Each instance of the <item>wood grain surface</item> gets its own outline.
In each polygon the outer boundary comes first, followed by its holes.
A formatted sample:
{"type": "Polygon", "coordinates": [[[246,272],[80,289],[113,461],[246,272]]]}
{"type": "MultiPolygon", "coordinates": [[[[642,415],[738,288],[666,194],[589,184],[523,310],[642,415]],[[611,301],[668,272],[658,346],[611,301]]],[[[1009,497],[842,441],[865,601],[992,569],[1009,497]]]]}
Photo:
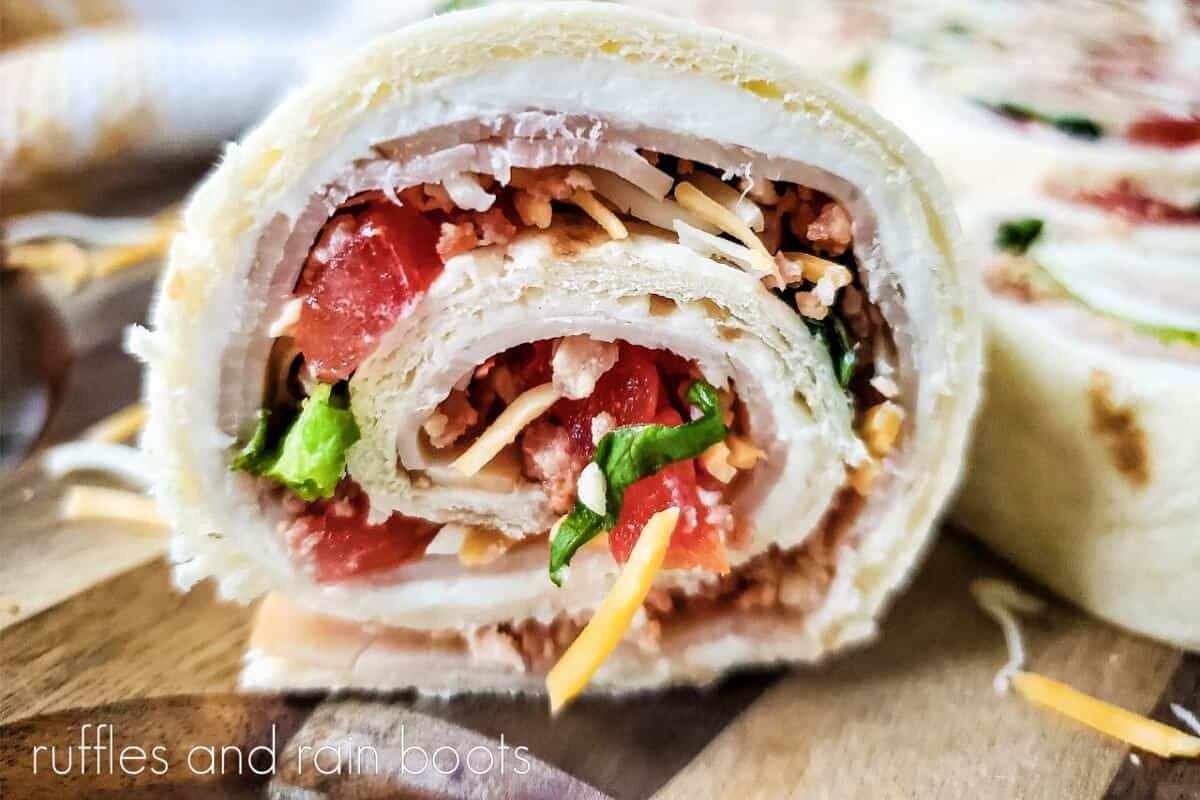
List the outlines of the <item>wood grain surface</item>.
{"type": "MultiPolygon", "coordinates": [[[[911,797],[932,798],[1195,797],[1200,778],[1194,764],[1163,762],[1143,753],[1135,767],[1125,747],[991,688],[991,677],[1005,655],[999,631],[973,605],[965,586],[974,576],[1010,575],[968,541],[951,536],[942,542],[915,583],[896,605],[878,645],[837,659],[822,669],[746,674],[706,692],[675,691],[620,700],[587,699],[552,721],[538,700],[500,697],[419,698],[404,694],[379,697],[293,698],[232,694],[253,609],[218,602],[207,584],[184,596],[173,591],[161,559],[114,576],[0,632],[0,797],[36,796],[52,787],[68,797],[80,786],[41,774],[34,783],[27,751],[33,741],[63,741],[84,721],[120,719],[127,732],[154,729],[158,738],[180,743],[189,736],[247,747],[267,742],[267,721],[279,721],[291,743],[310,716],[353,703],[361,729],[339,712],[343,733],[369,730],[378,741],[385,720],[409,720],[409,729],[460,743],[481,739],[524,746],[542,767],[542,784],[511,783],[512,796],[585,796],[697,798],[737,796],[822,798],[911,797]]],[[[1200,665],[1165,647],[1115,631],[1065,608],[1058,607],[1026,627],[1033,668],[1116,702],[1175,724],[1166,702],[1197,706],[1200,665]]],[[[88,784],[88,791],[180,791],[195,796],[284,796],[285,774],[203,783],[181,770],[176,783],[88,784]]],[[[305,786],[323,796],[388,796],[388,791],[418,791],[406,775],[369,786],[305,786]]],[[[428,797],[492,796],[478,786],[423,786],[428,797]]]]}

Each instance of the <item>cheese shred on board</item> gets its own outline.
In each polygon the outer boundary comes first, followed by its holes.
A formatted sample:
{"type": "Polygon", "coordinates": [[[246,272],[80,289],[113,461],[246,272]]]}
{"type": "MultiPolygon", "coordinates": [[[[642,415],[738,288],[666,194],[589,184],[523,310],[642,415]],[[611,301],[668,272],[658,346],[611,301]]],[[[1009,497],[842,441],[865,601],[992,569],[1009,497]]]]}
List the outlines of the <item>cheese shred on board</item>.
{"type": "Polygon", "coordinates": [[[547,675],[546,684],[550,699],[552,713],[557,713],[581,691],[585,688],[594,673],[616,648],[645,599],[661,566],[679,515],[679,508],[672,507],[656,513],[646,523],[627,561],[612,588],[583,630],[547,675]]]}
{"type": "Polygon", "coordinates": [[[1123,742],[1163,757],[1200,757],[1200,738],[1192,736],[1174,728],[1087,695],[1065,684],[1041,675],[1022,671],[1012,675],[1012,684],[1022,696],[1034,703],[1047,707],[1123,742]]]}
{"type": "Polygon", "coordinates": [[[154,500],[148,496],[123,490],[89,486],[72,486],[66,492],[62,502],[60,516],[64,521],[103,520],[131,522],[154,526],[161,531],[165,524],[157,512],[154,500]]]}
{"type": "Polygon", "coordinates": [[[146,418],[146,409],[142,403],[134,403],[102,419],[89,427],[81,434],[81,438],[93,441],[98,441],[118,443],[128,440],[137,434],[143,426],[146,418]]]}
{"type": "Polygon", "coordinates": [[[1130,745],[1164,757],[1200,757],[1200,739],[1171,727],[1105,702],[1079,691],[1068,685],[1036,673],[1024,671],[1025,652],[1014,612],[1037,613],[1044,605],[1041,600],[1023,592],[1007,582],[991,579],[982,579],[972,582],[971,591],[981,608],[999,623],[1004,632],[1009,660],[996,676],[995,689],[1002,693],[1011,685],[1027,700],[1050,709],[1130,745]]]}
{"type": "Polygon", "coordinates": [[[970,585],[970,590],[980,608],[994,620],[1002,629],[1009,658],[1005,665],[997,672],[992,685],[998,694],[1007,690],[1011,676],[1023,668],[1025,661],[1025,650],[1015,612],[1030,614],[1038,613],[1044,609],[1044,603],[1039,599],[1022,591],[1010,583],[996,579],[977,579],[970,585]]]}
{"type": "Polygon", "coordinates": [[[450,465],[467,477],[476,474],[507,446],[512,443],[525,427],[544,413],[560,398],[552,383],[546,383],[528,390],[517,397],[473,444],[450,465]]]}

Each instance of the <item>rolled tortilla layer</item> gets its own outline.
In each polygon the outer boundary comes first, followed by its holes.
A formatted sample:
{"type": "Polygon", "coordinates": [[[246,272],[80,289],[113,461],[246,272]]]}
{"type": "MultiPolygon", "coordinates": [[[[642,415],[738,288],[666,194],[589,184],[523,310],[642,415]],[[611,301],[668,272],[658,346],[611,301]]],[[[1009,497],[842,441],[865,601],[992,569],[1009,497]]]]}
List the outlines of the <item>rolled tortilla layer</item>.
{"type": "Polygon", "coordinates": [[[1195,116],[1194,30],[1184,24],[1161,27],[1140,8],[1113,5],[1083,15],[1069,4],[1048,4],[1036,13],[995,24],[967,20],[962,37],[941,36],[945,50],[888,47],[873,62],[870,99],[931,155],[953,189],[973,260],[985,270],[984,311],[989,363],[968,476],[953,515],[962,526],[1068,600],[1126,628],[1189,648],[1200,647],[1200,622],[1192,588],[1200,577],[1200,529],[1191,479],[1200,459],[1194,427],[1200,354],[1200,125],[1195,116]],[[1106,44],[1140,29],[1148,32],[1144,48],[1112,48],[1106,44]],[[1018,46],[990,47],[993,36],[1018,46]]]}
{"type": "MultiPolygon", "coordinates": [[[[1087,82],[1087,70],[1101,71],[1103,64],[1074,65],[1051,77],[1036,71],[1026,75],[1010,53],[999,63],[979,65],[962,55],[943,64],[904,47],[890,46],[874,53],[868,97],[874,107],[908,134],[934,161],[957,197],[974,195],[1027,197],[1049,191],[1061,196],[1108,191],[1121,181],[1134,178],[1140,190],[1151,197],[1184,206],[1194,205],[1200,179],[1200,133],[1193,106],[1196,89],[1193,76],[1180,68],[1178,83],[1139,95],[1130,88],[1087,82]]],[[[1169,79],[1173,71],[1155,61],[1144,69],[1161,69],[1169,79]]],[[[1027,43],[1011,52],[1029,52],[1027,43]]]]}
{"type": "MultiPolygon", "coordinates": [[[[903,136],[848,97],[802,75],[787,61],[740,39],[616,7],[568,4],[450,14],[386,37],[291,98],[227,155],[189,204],[154,313],[154,331],[132,343],[148,361],[150,418],[145,442],[162,471],[155,495],[175,530],[171,553],[180,586],[215,576],[223,596],[245,601],[272,590],[298,609],[335,618],[334,625],[380,625],[415,643],[411,662],[433,664],[435,644],[500,631],[510,642],[529,626],[570,630],[597,609],[619,567],[602,548],[581,548],[561,589],[546,580],[547,532],[556,518],[545,491],[501,456],[469,479],[450,467],[452,453],[434,452],[418,430],[451,392],[512,346],[578,334],[673,353],[716,387],[734,387],[763,463],[739,478],[730,503],[750,534],[729,552],[730,576],[664,568],[653,585],[678,599],[651,654],[614,662],[597,682],[615,688],[709,679],[733,665],[812,659],[872,636],[886,600],[911,571],[957,478],[976,395],[980,353],[972,282],[957,270],[956,231],[935,176],[903,136]],[[511,242],[449,256],[440,272],[348,380],[349,405],[362,436],[348,451],[347,473],[369,498],[372,524],[398,512],[442,525],[490,529],[507,540],[505,555],[480,566],[434,552],[372,579],[320,582],[288,551],[286,510],[264,494],[261,482],[229,466],[253,431],[278,326],[314,240],[334,211],[365,195],[391,197],[412,186],[445,181],[461,206],[488,203],[457,175],[486,175],[506,186],[515,172],[559,165],[602,170],[635,186],[641,210],[623,238],[589,220],[521,231],[511,242]],[[793,182],[833,198],[853,218],[853,254],[863,290],[890,334],[895,362],[875,364],[904,418],[897,445],[872,462],[851,400],[831,368],[830,354],[793,306],[754,273],[681,241],[678,229],[728,252],[736,243],[676,205],[661,205],[675,181],[642,154],[651,150],[748,180],[793,182]],[[731,598],[764,581],[773,599],[791,575],[790,600],[751,609],[731,598]],[[868,494],[847,504],[847,474],[870,462],[878,473],[868,494]],[[679,610],[701,595],[718,601],[679,610]]],[[[448,691],[516,685],[469,659],[432,688],[448,691]]],[[[365,686],[420,685],[434,677],[415,668],[354,680],[365,686]]],[[[252,682],[290,684],[289,670],[261,668],[252,682]]],[[[309,673],[308,683],[349,684],[336,670],[309,673]]]]}
{"type": "Polygon", "coordinates": [[[1132,225],[1099,210],[1043,199],[964,214],[969,234],[977,241],[990,241],[1000,221],[1015,217],[1041,220],[1042,232],[1023,257],[1040,272],[1033,285],[1005,283],[1002,264],[992,264],[985,313],[989,341],[986,398],[978,420],[970,470],[954,514],[964,527],[1064,597],[1121,626],[1192,650],[1200,647],[1194,588],[1200,576],[1200,508],[1192,477],[1200,467],[1200,447],[1191,432],[1200,411],[1200,291],[1200,222],[1132,225]]]}

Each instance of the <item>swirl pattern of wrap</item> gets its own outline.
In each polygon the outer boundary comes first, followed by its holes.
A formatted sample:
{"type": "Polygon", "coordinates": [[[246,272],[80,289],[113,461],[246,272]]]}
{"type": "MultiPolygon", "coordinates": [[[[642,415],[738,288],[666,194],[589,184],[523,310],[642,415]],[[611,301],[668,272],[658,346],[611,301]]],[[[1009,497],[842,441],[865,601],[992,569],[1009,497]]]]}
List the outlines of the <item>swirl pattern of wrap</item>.
{"type": "Polygon", "coordinates": [[[468,479],[437,446],[455,414],[448,399],[528,344],[577,337],[660,359],[662,375],[681,370],[733,397],[725,419],[758,456],[726,486],[712,481],[724,470],[697,459],[701,498],[713,487],[740,534],[723,527],[728,571],[663,568],[630,634],[595,676],[594,685],[614,690],[712,679],[730,667],[784,661],[810,661],[873,636],[886,601],[912,571],[957,480],[979,386],[980,339],[973,280],[959,270],[957,232],[936,176],[904,136],[849,97],[805,76],[787,61],[738,38],[599,3],[483,9],[440,17],[385,37],[291,97],[227,155],[191,200],[153,314],[153,331],[132,341],[148,362],[150,419],[144,444],[161,469],[156,497],[175,530],[170,551],[181,587],[212,575],[224,596],[244,601],[272,591],[244,679],[251,685],[416,686],[424,690],[527,689],[601,601],[619,565],[600,548],[580,548],[561,589],[546,579],[547,535],[557,513],[546,487],[501,458],[468,479]],[[444,267],[355,367],[345,388],[361,436],[348,450],[346,473],[370,501],[366,524],[385,524],[396,512],[447,529],[485,530],[503,543],[501,556],[474,563],[435,548],[388,571],[344,580],[319,580],[288,545],[290,500],[229,464],[254,431],[268,373],[306,256],[334,213],[363,202],[412,202],[411,186],[450,196],[460,209],[495,206],[515,220],[504,194],[540,170],[569,168],[567,178],[605,198],[573,195],[575,205],[501,238],[458,249],[456,225],[442,223],[444,267]],[[705,203],[682,189],[691,180],[711,197],[789,194],[816,203],[799,229],[826,257],[770,255],[706,223],[705,203]],[[854,340],[858,370],[843,382],[815,325],[851,287],[870,341],[854,340]],[[617,177],[636,188],[638,202],[672,210],[669,224],[602,191],[617,177]],[[845,277],[812,281],[770,274],[794,262],[845,277]],[[883,448],[872,436],[885,416],[883,448]]]}

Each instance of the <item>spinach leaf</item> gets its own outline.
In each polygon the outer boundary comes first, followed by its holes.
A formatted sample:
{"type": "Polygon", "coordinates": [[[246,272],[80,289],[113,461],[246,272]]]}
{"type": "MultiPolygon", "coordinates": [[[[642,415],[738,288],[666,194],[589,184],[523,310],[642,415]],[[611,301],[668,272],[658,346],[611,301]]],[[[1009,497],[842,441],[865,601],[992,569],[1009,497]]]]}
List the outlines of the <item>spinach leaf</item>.
{"type": "Polygon", "coordinates": [[[1021,122],[1035,121],[1052,127],[1067,135],[1079,138],[1092,140],[1100,138],[1104,132],[1103,127],[1097,122],[1085,116],[1073,113],[1055,114],[1048,114],[1014,102],[1007,101],[996,103],[983,102],[983,105],[994,112],[1014,121],[1021,122]]]}
{"type": "Polygon", "coordinates": [[[1103,127],[1093,120],[1084,116],[1076,114],[1064,114],[1044,117],[1043,121],[1065,134],[1078,138],[1093,140],[1098,139],[1103,135],[1103,127]]]}
{"type": "Polygon", "coordinates": [[[354,417],[341,396],[333,396],[331,384],[318,384],[303,402],[299,414],[282,425],[272,424],[271,411],[261,411],[253,436],[231,463],[231,468],[275,480],[289,488],[307,502],[331,497],[345,470],[346,451],[360,436],[354,417]]]}
{"type": "Polygon", "coordinates": [[[804,318],[810,332],[823,346],[829,352],[835,376],[842,389],[847,389],[853,375],[857,362],[856,346],[851,338],[843,320],[831,309],[825,319],[820,321],[804,318]]]}
{"type": "Polygon", "coordinates": [[[619,517],[626,488],[640,479],[654,474],[670,464],[697,457],[712,445],[724,440],[729,432],[723,420],[716,389],[701,379],[693,383],[687,393],[687,400],[703,412],[699,418],[682,425],[639,424],[619,427],[606,433],[599,441],[591,461],[600,468],[606,482],[606,507],[604,516],[596,513],[576,499],[573,509],[561,522],[552,542],[549,567],[551,581],[561,586],[565,569],[576,551],[599,533],[615,526],[619,517]]]}
{"type": "Polygon", "coordinates": [[[1044,226],[1043,220],[1032,217],[1023,217],[1002,222],[998,225],[995,241],[995,247],[1019,255],[1024,254],[1033,243],[1042,233],[1044,226]]]}

